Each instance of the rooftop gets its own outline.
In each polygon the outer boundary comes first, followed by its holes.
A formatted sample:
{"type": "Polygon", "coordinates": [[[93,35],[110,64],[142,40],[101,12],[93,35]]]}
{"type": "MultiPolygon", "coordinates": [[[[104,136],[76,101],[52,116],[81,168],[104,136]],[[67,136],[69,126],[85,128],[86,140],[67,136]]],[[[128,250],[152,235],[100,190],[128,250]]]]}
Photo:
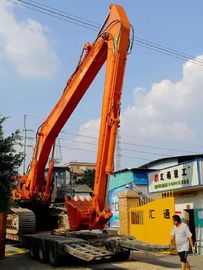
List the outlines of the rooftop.
{"type": "Polygon", "coordinates": [[[192,160],[199,158],[203,158],[203,154],[195,154],[191,155],[177,156],[170,157],[167,157],[155,160],[154,160],[143,165],[138,168],[141,169],[148,169],[148,167],[150,167],[159,163],[171,161],[176,160],[178,160],[178,163],[180,163],[192,160]]]}
{"type": "Polygon", "coordinates": [[[80,166],[96,166],[96,163],[87,162],[75,161],[71,161],[66,163],[62,166],[66,167],[67,166],[72,166],[70,165],[75,166],[73,165],[80,166]]]}
{"type": "Polygon", "coordinates": [[[113,174],[121,173],[129,171],[136,172],[144,172],[155,171],[147,168],[125,168],[120,170],[119,170],[112,173],[113,174]]]}

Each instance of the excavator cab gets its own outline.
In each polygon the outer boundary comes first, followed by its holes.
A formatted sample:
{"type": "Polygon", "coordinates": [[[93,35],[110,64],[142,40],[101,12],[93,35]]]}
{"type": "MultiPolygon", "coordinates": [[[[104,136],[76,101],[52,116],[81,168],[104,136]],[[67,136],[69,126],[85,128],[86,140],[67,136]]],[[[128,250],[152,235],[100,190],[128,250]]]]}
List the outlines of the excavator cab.
{"type": "MultiPolygon", "coordinates": [[[[66,186],[71,186],[71,174],[70,169],[69,167],[55,166],[54,166],[53,170],[51,183],[50,188],[50,199],[51,203],[60,203],[64,202],[64,193],[62,192],[66,186]]],[[[45,179],[47,179],[49,169],[47,167],[45,170],[45,179]]]]}

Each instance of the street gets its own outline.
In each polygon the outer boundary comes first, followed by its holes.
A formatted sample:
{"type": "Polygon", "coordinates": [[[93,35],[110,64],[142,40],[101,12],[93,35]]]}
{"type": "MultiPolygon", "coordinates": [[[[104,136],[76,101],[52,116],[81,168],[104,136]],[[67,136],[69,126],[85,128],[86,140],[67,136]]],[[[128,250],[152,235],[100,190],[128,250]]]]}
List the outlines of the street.
{"type": "MultiPolygon", "coordinates": [[[[97,263],[89,263],[78,261],[73,260],[64,262],[63,266],[56,268],[59,270],[67,269],[68,270],[82,269],[83,270],[98,270],[102,269],[115,270],[149,270],[180,269],[179,259],[178,256],[161,254],[154,254],[150,253],[148,254],[141,252],[133,252],[128,261],[120,262],[112,261],[108,261],[97,263]]],[[[15,248],[9,245],[7,245],[6,259],[0,261],[0,270],[7,270],[42,270],[57,269],[48,264],[43,264],[30,258],[28,253],[24,249],[20,248],[15,248]]],[[[191,264],[191,270],[202,270],[203,256],[194,256],[190,255],[189,260],[191,264]]]]}

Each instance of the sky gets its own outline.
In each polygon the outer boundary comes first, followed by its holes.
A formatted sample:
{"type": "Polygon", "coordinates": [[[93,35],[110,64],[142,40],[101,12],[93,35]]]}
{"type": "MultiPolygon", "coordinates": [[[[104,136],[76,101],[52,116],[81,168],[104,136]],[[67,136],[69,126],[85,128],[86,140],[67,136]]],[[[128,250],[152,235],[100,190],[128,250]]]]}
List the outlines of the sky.
{"type": "MultiPolygon", "coordinates": [[[[191,62],[186,60],[182,60],[142,47],[135,42],[132,53],[128,56],[123,88],[121,112],[121,126],[119,130],[118,144],[115,156],[115,169],[137,167],[149,161],[168,156],[173,156],[197,153],[202,153],[203,145],[202,141],[203,133],[202,121],[203,107],[203,66],[191,62]]],[[[45,120],[59,99],[66,83],[76,66],[83,46],[87,42],[94,42],[97,32],[80,26],[39,13],[4,0],[0,0],[0,115],[9,117],[4,126],[5,136],[17,129],[23,130],[23,117],[27,116],[26,128],[32,130],[28,132],[26,164],[30,162],[36,130],[45,120]]],[[[202,33],[203,18],[202,14],[203,2],[199,0],[193,1],[176,0],[166,1],[157,0],[151,1],[127,1],[113,1],[124,7],[130,22],[134,28],[136,38],[142,38],[190,55],[203,59],[203,39],[202,33]]],[[[95,162],[96,158],[98,131],[104,80],[104,67],[88,90],[86,94],[63,129],[57,141],[56,157],[62,164],[72,161],[80,161],[95,162]]],[[[106,18],[111,1],[101,0],[68,0],[38,0],[38,2],[102,25],[106,18]]]]}

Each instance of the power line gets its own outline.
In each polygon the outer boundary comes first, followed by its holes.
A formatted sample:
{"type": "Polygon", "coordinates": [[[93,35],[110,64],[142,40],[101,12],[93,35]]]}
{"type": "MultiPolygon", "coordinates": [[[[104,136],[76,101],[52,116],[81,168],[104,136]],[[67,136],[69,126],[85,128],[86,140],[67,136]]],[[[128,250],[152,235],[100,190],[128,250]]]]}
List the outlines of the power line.
{"type": "Polygon", "coordinates": [[[85,19],[67,12],[60,10],[44,4],[37,2],[38,1],[29,0],[29,2],[30,2],[41,5],[42,6],[50,9],[61,13],[69,16],[73,18],[79,19],[90,23],[96,25],[94,26],[98,26],[99,29],[100,25],[96,23],[95,22],[88,19],[85,19]]]}
{"type": "MultiPolygon", "coordinates": [[[[92,150],[84,148],[78,147],[72,147],[73,143],[80,144],[95,146],[97,146],[97,144],[96,142],[88,141],[84,141],[72,140],[65,138],[58,138],[63,141],[68,141],[66,142],[71,143],[71,146],[61,146],[60,144],[60,149],[63,148],[65,148],[71,150],[82,151],[95,153],[97,152],[96,149],[92,150]]],[[[121,147],[121,150],[125,152],[127,151],[128,152],[145,154],[158,156],[161,157],[165,157],[169,155],[165,153],[152,152],[140,150],[135,150],[131,148],[129,148],[121,147]]],[[[96,137],[81,135],[76,133],[72,133],[68,132],[68,134],[69,134],[75,137],[76,136],[91,139],[97,140],[97,138],[96,137]]],[[[122,158],[138,159],[141,160],[150,161],[150,159],[146,159],[142,157],[140,157],[125,155],[122,154],[122,158]]],[[[160,147],[145,145],[143,146],[147,147],[151,147],[154,149],[162,150],[162,148],[160,147]]],[[[135,144],[131,143],[123,142],[123,144],[138,146],[140,146],[140,144],[135,144]]],[[[169,149],[171,150],[179,151],[175,149],[169,149]]],[[[56,144],[56,146],[59,146],[59,144],[56,144]]],[[[165,150],[169,150],[168,148],[165,150]]]]}
{"type": "MultiPolygon", "coordinates": [[[[75,151],[82,151],[96,154],[97,152],[96,150],[92,150],[79,147],[62,146],[60,144],[56,144],[57,147],[59,147],[63,149],[67,149],[75,151]]],[[[150,159],[148,159],[141,157],[136,156],[122,155],[123,158],[126,158],[139,160],[150,161],[150,159]]],[[[61,138],[60,139],[61,141],[61,138]]]]}
{"type": "MultiPolygon", "coordinates": [[[[121,135],[119,135],[123,138],[127,138],[132,139],[135,141],[140,140],[145,141],[149,139],[160,144],[160,143],[173,145],[174,148],[177,145],[181,146],[180,145],[192,147],[199,147],[203,148],[203,145],[199,144],[187,143],[180,142],[176,142],[168,141],[162,137],[156,136],[156,138],[151,138],[150,135],[146,135],[146,134],[142,136],[136,135],[129,135],[129,134],[122,131],[121,135]]],[[[40,115],[26,114],[28,116],[39,120],[42,122],[43,120],[40,115]]],[[[68,123],[68,126],[75,128],[81,128],[81,125],[73,124],[68,123]]],[[[93,137],[87,136],[90,138],[95,140],[99,139],[97,137],[93,137]]],[[[82,126],[83,129],[89,130],[89,128],[84,126],[82,126]]],[[[61,133],[65,132],[66,134],[67,132],[67,131],[63,129],[61,133]]],[[[127,142],[129,142],[129,140],[124,140],[127,142]]],[[[78,135],[80,135],[79,132],[78,135]]],[[[21,117],[20,115],[19,117],[21,117]]],[[[193,152],[195,152],[194,150],[193,152]]]]}
{"type": "Polygon", "coordinates": [[[62,11],[53,8],[47,7],[49,6],[42,5],[39,3],[35,1],[28,1],[30,2],[23,0],[14,0],[17,2],[24,3],[22,4],[27,5],[37,9],[42,10],[46,12],[49,12],[51,14],[55,14],[53,15],[59,16],[66,19],[73,21],[77,23],[86,25],[88,27],[92,27],[96,29],[100,29],[99,28],[95,23],[91,23],[86,20],[82,19],[79,18],[72,15],[68,15],[68,14],[62,11]]]}
{"type": "MultiPolygon", "coordinates": [[[[74,150],[79,151],[77,150],[88,152],[96,153],[98,151],[94,150],[90,150],[82,148],[72,147],[65,146],[61,146],[61,148],[68,148],[70,150],[74,150]]],[[[150,159],[147,159],[134,156],[129,156],[123,155],[122,157],[128,158],[141,160],[150,161],[150,159]]],[[[56,146],[58,146],[57,144],[56,146]]]]}
{"type": "MultiPolygon", "coordinates": [[[[96,142],[88,141],[84,141],[72,140],[65,138],[60,138],[60,140],[65,141],[66,141],[69,143],[71,143],[71,146],[62,146],[60,145],[60,148],[66,148],[72,150],[90,152],[95,153],[97,152],[96,149],[92,150],[84,148],[78,147],[72,147],[72,146],[74,143],[79,144],[89,145],[93,146],[97,146],[97,144],[96,142]]],[[[131,148],[129,148],[121,147],[121,150],[125,152],[125,151],[134,153],[138,153],[151,155],[162,156],[168,156],[168,154],[164,153],[152,152],[140,150],[135,150],[131,148]]],[[[86,138],[90,138],[92,141],[92,139],[97,140],[97,138],[95,137],[87,136],[74,133],[67,133],[75,137],[76,136],[86,138]]],[[[148,161],[151,159],[145,159],[141,157],[130,156],[122,155],[122,157],[124,157],[134,159],[146,160],[148,161]]],[[[136,146],[140,146],[139,144],[135,144],[131,143],[123,142],[123,144],[127,144],[136,146]]],[[[161,147],[151,146],[150,147],[157,150],[161,150],[161,147]]],[[[149,147],[148,145],[144,145],[145,147],[149,147]]],[[[174,149],[173,149],[169,149],[172,150],[179,151],[174,149]]],[[[56,144],[56,146],[59,146],[59,145],[56,144]]],[[[166,150],[169,150],[168,147],[166,150]]]]}
{"type": "MultiPolygon", "coordinates": [[[[163,137],[151,138],[148,134],[148,137],[145,133],[144,137],[142,136],[137,136],[139,135],[133,136],[135,135],[131,136],[129,134],[125,133],[122,132],[121,137],[123,138],[127,138],[132,139],[137,141],[138,140],[147,140],[149,139],[156,142],[160,144],[161,143],[173,145],[175,147],[177,146],[175,145],[180,145],[192,147],[199,147],[203,148],[203,145],[199,144],[194,144],[179,142],[174,142],[165,140],[163,137]]],[[[26,115],[36,119],[43,121],[41,118],[41,116],[37,115],[28,114],[26,115]]],[[[76,128],[80,128],[81,126],[76,124],[72,124],[68,123],[69,126],[76,128]]],[[[96,137],[86,136],[88,138],[95,139],[93,140],[98,140],[98,138],[96,137]]],[[[89,128],[83,126],[82,128],[89,130],[89,128]]],[[[67,131],[63,129],[62,132],[63,134],[63,132],[67,133],[67,131]]],[[[125,140],[125,142],[129,142],[129,140],[125,140]]],[[[78,135],[79,136],[80,136],[79,132],[78,135]]],[[[195,152],[197,151],[193,151],[191,152],[195,152]]],[[[86,135],[82,135],[84,136],[86,135]]],[[[63,138],[62,139],[63,141],[63,138]]]]}
{"type": "MultiPolygon", "coordinates": [[[[150,41],[147,40],[142,38],[138,38],[137,41],[147,44],[151,46],[154,46],[155,47],[164,49],[166,52],[172,52],[178,56],[186,58],[193,59],[194,57],[193,55],[188,54],[181,52],[177,50],[172,49],[168,47],[166,47],[162,45],[161,46],[160,48],[160,44],[150,41]]],[[[202,64],[203,62],[203,60],[200,58],[196,57],[196,61],[202,64]]]]}
{"type": "MultiPolygon", "coordinates": [[[[61,11],[57,9],[51,8],[45,5],[41,5],[41,8],[39,3],[35,1],[29,1],[33,3],[28,2],[23,0],[6,0],[14,3],[22,6],[23,3],[24,7],[30,8],[30,7],[36,11],[49,15],[51,15],[46,12],[50,12],[54,17],[62,19],[62,18],[66,20],[64,21],[70,22],[88,28],[90,27],[95,28],[91,30],[94,30],[99,29],[98,24],[97,25],[94,23],[87,20],[81,19],[80,17],[69,14],[61,11]],[[29,6],[24,6],[27,5],[29,6]]],[[[196,64],[198,64],[202,66],[203,62],[200,58],[193,59],[192,60],[193,56],[180,52],[171,49],[167,47],[160,46],[159,44],[151,42],[148,41],[140,38],[136,38],[136,40],[141,46],[150,48],[151,49],[161,51],[162,53],[171,55],[181,59],[190,61],[196,64]]],[[[195,153],[190,151],[185,151],[178,149],[174,149],[163,147],[159,147],[150,145],[142,144],[138,144],[126,142],[121,142],[124,144],[132,145],[150,148],[158,150],[165,150],[178,152],[191,153],[195,153]]],[[[130,150],[128,149],[124,149],[128,151],[130,150]]],[[[150,152],[146,152],[144,153],[148,153],[150,152]]]]}
{"type": "Polygon", "coordinates": [[[62,15],[60,15],[55,12],[47,10],[44,8],[41,9],[33,7],[34,6],[29,6],[29,3],[24,3],[25,1],[22,2],[21,0],[6,0],[4,1],[10,2],[17,5],[18,6],[29,9],[36,12],[41,13],[48,16],[56,18],[60,20],[61,20],[77,25],[82,27],[88,29],[92,30],[97,31],[98,29],[92,26],[88,26],[88,23],[81,23],[77,20],[73,18],[71,19],[67,18],[69,17],[61,14],[62,15]]]}
{"type": "Polygon", "coordinates": [[[135,145],[140,146],[146,148],[150,148],[158,150],[164,150],[176,152],[191,153],[191,154],[195,152],[189,151],[185,151],[180,149],[176,149],[164,147],[155,146],[151,145],[144,144],[140,144],[125,142],[123,142],[123,144],[132,145],[133,147],[133,145],[137,146],[135,145]]]}
{"type": "Polygon", "coordinates": [[[196,147],[203,147],[203,145],[197,144],[192,144],[186,143],[176,142],[168,141],[164,139],[163,138],[163,137],[152,138],[148,135],[149,136],[144,135],[144,137],[142,136],[137,136],[139,135],[134,136],[126,135],[126,133],[124,133],[123,132],[122,137],[127,138],[131,138],[135,140],[148,139],[155,141],[159,143],[161,142],[161,143],[174,145],[174,146],[178,144],[179,145],[189,146],[196,147]]]}
{"type": "MultiPolygon", "coordinates": [[[[175,152],[187,153],[193,154],[196,152],[181,150],[182,149],[177,149],[165,147],[156,146],[147,144],[135,143],[133,143],[125,141],[121,141],[122,144],[134,146],[138,146],[146,148],[149,148],[157,150],[165,150],[175,152]]],[[[70,136],[75,136],[91,139],[97,140],[98,138],[90,136],[83,135],[76,133],[68,132],[64,132],[67,134],[72,135],[70,136]]]]}
{"type": "MultiPolygon", "coordinates": [[[[83,148],[72,147],[66,146],[60,146],[62,148],[67,148],[71,150],[77,150],[81,151],[92,152],[96,153],[96,150],[90,150],[83,148]]],[[[58,146],[60,145],[56,144],[56,146],[58,146]]]]}
{"type": "MultiPolygon", "coordinates": [[[[203,145],[197,144],[193,144],[178,142],[174,142],[165,140],[163,137],[157,137],[156,135],[156,138],[151,138],[148,134],[148,137],[145,133],[144,137],[142,136],[137,136],[139,135],[133,136],[135,135],[131,136],[130,135],[124,132],[124,134],[122,131],[121,137],[123,138],[127,138],[135,140],[148,139],[155,141],[159,143],[162,142],[160,143],[170,144],[176,146],[177,144],[180,145],[196,147],[203,147],[203,145]]],[[[70,126],[76,128],[81,128],[81,127],[80,125],[72,124],[67,124],[70,126]]],[[[89,128],[84,126],[82,126],[83,129],[89,130],[89,128]]],[[[95,137],[90,137],[90,138],[94,139],[98,139],[95,137]]],[[[66,132],[64,129],[63,131],[66,133],[66,132]]],[[[32,117],[34,117],[33,115],[32,117]]]]}
{"type": "Polygon", "coordinates": [[[191,62],[200,66],[203,66],[203,60],[194,56],[188,56],[188,55],[174,50],[168,49],[159,45],[155,45],[152,43],[148,41],[149,42],[144,42],[141,40],[137,38],[135,38],[136,41],[138,46],[140,46],[156,51],[166,55],[172,56],[182,60],[185,60],[191,62]]]}
{"type": "MultiPolygon", "coordinates": [[[[40,4],[39,2],[31,0],[29,2],[25,0],[4,0],[10,2],[11,2],[19,6],[27,8],[44,14],[59,19],[75,24],[79,26],[87,28],[96,31],[100,30],[99,29],[99,24],[94,22],[66,12],[60,10],[49,6],[48,5],[40,4]]],[[[194,56],[166,47],[159,44],[142,38],[136,37],[135,40],[136,41],[138,46],[141,46],[145,48],[150,49],[163,54],[167,55],[172,56],[179,59],[189,61],[197,65],[202,66],[203,66],[203,60],[194,56]]]]}
{"type": "MultiPolygon", "coordinates": [[[[124,145],[134,146],[144,148],[148,148],[160,151],[160,150],[164,150],[172,152],[182,153],[193,154],[197,153],[197,151],[192,151],[179,149],[175,148],[177,149],[167,147],[159,146],[143,143],[136,143],[130,142],[126,140],[121,140],[121,144],[124,145]]],[[[64,133],[74,137],[76,136],[81,138],[85,138],[89,140],[93,140],[96,142],[88,141],[81,141],[71,140],[67,138],[61,137],[60,136],[60,140],[64,141],[68,141],[71,143],[77,143],[89,145],[93,145],[97,146],[98,137],[95,137],[86,135],[82,135],[78,133],[62,130],[63,132],[64,133]]],[[[162,153],[152,152],[140,150],[135,150],[127,148],[126,148],[122,146],[121,149],[121,150],[133,152],[141,153],[159,156],[166,156],[169,154],[167,153],[162,153]]],[[[133,136],[121,136],[123,137],[127,137],[134,138],[133,136]]]]}
{"type": "MultiPolygon", "coordinates": [[[[120,147],[121,152],[122,151],[126,151],[140,153],[153,155],[160,156],[165,156],[168,154],[164,153],[159,153],[144,151],[139,150],[135,150],[131,148],[130,150],[130,148],[120,147]]],[[[96,146],[98,145],[97,143],[89,142],[79,141],[66,139],[64,138],[60,138],[60,140],[63,140],[68,142],[69,143],[74,144],[72,143],[79,144],[89,145],[94,146],[92,145],[96,146]]]]}

